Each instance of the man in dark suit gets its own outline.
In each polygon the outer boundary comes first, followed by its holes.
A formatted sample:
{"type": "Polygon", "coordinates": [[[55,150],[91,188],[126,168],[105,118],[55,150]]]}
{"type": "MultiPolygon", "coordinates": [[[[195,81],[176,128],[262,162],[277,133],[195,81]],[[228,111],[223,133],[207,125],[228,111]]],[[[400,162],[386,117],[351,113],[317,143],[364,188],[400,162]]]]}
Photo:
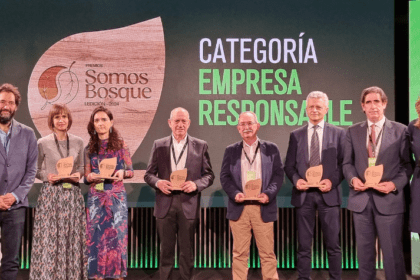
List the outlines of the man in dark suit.
{"type": "Polygon", "coordinates": [[[343,179],[342,171],[343,149],[345,130],[324,122],[324,117],[328,110],[328,97],[324,92],[314,91],[307,96],[306,103],[306,109],[309,120],[308,125],[295,130],[291,134],[285,164],[285,171],[288,177],[295,187],[292,191],[292,205],[296,206],[298,237],[297,268],[299,275],[299,279],[310,279],[311,267],[311,252],[317,209],[324,237],[324,242],[327,247],[330,279],[341,279],[341,251],[339,234],[340,230],[340,215],[341,193],[340,184],[343,179]],[[323,176],[319,188],[309,188],[306,179],[306,172],[309,167],[323,165],[323,176]]]}
{"type": "Polygon", "coordinates": [[[194,265],[194,237],[195,227],[200,209],[200,192],[211,185],[214,179],[209,156],[207,142],[187,135],[187,131],[190,125],[189,112],[183,108],[174,108],[171,113],[168,123],[172,131],[172,135],[155,141],[144,179],[148,184],[156,189],[156,202],[154,212],[157,223],[157,228],[161,243],[159,272],[161,279],[170,279],[173,270],[176,240],[178,240],[180,251],[179,268],[182,279],[191,279],[194,265]],[[169,178],[173,171],[180,170],[187,168],[187,175],[186,182],[182,184],[181,190],[174,190],[169,178]]]}
{"type": "Polygon", "coordinates": [[[344,174],[350,185],[350,190],[348,204],[348,209],[353,211],[354,223],[355,227],[359,266],[359,279],[364,280],[375,279],[376,273],[375,267],[376,253],[375,242],[377,235],[383,252],[384,267],[387,280],[397,280],[406,279],[402,241],[403,214],[405,207],[403,188],[408,182],[411,171],[408,144],[407,129],[405,125],[385,119],[384,113],[387,103],[387,97],[382,89],[378,87],[370,87],[363,90],[361,97],[361,105],[368,120],[349,127],[346,136],[343,169],[344,174]],[[364,185],[366,180],[364,173],[368,166],[382,165],[384,172],[380,183],[372,189],[364,185]]]}
{"type": "Polygon", "coordinates": [[[27,195],[34,182],[37,169],[37,159],[38,155],[37,142],[34,131],[30,128],[16,121],[13,118],[21,100],[21,96],[17,88],[9,84],[4,84],[0,86],[0,194],[0,216],[1,238],[1,250],[2,254],[0,279],[7,280],[12,280],[17,278],[19,263],[18,259],[19,247],[24,228],[26,209],[28,205],[27,195]]]}
{"type": "Polygon", "coordinates": [[[274,253],[274,240],[273,223],[277,218],[277,209],[276,196],[283,182],[284,172],[278,147],[273,143],[261,140],[256,136],[260,127],[256,115],[252,112],[243,112],[239,117],[237,128],[243,140],[226,147],[220,175],[221,184],[228,197],[227,217],[230,221],[233,238],[233,257],[232,266],[233,280],[240,280],[247,279],[249,250],[252,230],[257,244],[261,261],[263,280],[278,279],[276,255],[274,253]],[[261,192],[258,196],[259,200],[255,201],[245,201],[244,189],[246,182],[254,179],[262,179],[262,185],[261,192]]]}

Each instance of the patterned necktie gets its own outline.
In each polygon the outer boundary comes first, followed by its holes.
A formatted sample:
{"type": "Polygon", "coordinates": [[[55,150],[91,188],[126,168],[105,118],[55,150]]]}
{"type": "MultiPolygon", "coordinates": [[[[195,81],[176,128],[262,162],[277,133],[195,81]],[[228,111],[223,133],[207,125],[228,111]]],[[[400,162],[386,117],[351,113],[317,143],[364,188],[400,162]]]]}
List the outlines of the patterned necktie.
{"type": "Polygon", "coordinates": [[[310,157],[310,166],[316,166],[320,164],[320,155],[319,150],[320,152],[319,144],[319,140],[317,132],[318,125],[316,125],[312,128],[314,129],[311,140],[310,157]]]}
{"type": "Polygon", "coordinates": [[[371,141],[369,141],[368,146],[368,153],[370,158],[373,158],[374,156],[374,152],[372,147],[372,143],[375,144],[376,144],[376,139],[375,124],[372,124],[371,127],[371,141]]]}

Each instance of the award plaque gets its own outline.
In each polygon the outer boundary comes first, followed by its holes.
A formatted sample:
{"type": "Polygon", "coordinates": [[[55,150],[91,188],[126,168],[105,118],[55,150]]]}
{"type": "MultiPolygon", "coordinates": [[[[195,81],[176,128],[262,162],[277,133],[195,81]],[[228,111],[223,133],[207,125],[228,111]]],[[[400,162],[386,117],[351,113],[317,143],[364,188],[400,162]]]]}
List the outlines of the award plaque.
{"type": "Polygon", "coordinates": [[[77,176],[72,176],[70,175],[73,168],[74,163],[73,156],[71,156],[69,157],[60,159],[56,164],[56,168],[58,173],[59,174],[52,177],[55,179],[74,178],[76,178],[81,179],[77,176]]]}
{"type": "Polygon", "coordinates": [[[187,170],[186,168],[184,169],[175,171],[171,173],[170,179],[172,186],[173,190],[181,190],[181,185],[186,181],[187,175],[187,170]]]}
{"type": "Polygon", "coordinates": [[[260,198],[256,197],[261,193],[262,181],[261,179],[256,179],[254,180],[250,180],[246,183],[244,191],[245,196],[244,200],[259,200],[260,198]]]}
{"type": "Polygon", "coordinates": [[[321,165],[317,165],[319,166],[310,167],[306,172],[307,187],[318,187],[318,188],[322,186],[320,183],[323,173],[323,166],[321,165]]]}
{"type": "Polygon", "coordinates": [[[365,171],[364,175],[366,180],[365,185],[365,187],[372,188],[376,187],[378,185],[382,178],[383,174],[383,165],[381,164],[382,165],[368,167],[365,171]]]}
{"type": "Polygon", "coordinates": [[[94,177],[102,179],[118,180],[118,178],[112,176],[116,168],[117,163],[117,159],[115,156],[114,158],[104,159],[99,163],[99,174],[98,174],[94,177]]]}

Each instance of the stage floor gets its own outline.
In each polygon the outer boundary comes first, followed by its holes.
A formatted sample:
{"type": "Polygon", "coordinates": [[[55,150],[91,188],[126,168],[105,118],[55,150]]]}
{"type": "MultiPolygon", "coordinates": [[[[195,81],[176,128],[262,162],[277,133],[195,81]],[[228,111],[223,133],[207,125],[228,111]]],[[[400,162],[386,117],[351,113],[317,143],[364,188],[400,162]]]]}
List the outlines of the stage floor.
{"type": "MultiPolygon", "coordinates": [[[[232,279],[231,273],[231,269],[196,269],[193,280],[227,280],[232,279]]],[[[128,277],[124,280],[159,280],[157,270],[148,270],[132,269],[128,271],[128,277]]],[[[298,276],[296,270],[279,270],[279,279],[295,280],[298,276]]],[[[328,279],[328,271],[324,270],[313,270],[311,276],[312,280],[321,280],[328,279]]],[[[357,270],[344,270],[342,276],[342,280],[355,280],[358,276],[357,270]]],[[[262,280],[260,270],[252,269],[249,270],[248,280],[262,280]]],[[[18,276],[17,280],[29,280],[29,270],[20,270],[18,276]]],[[[385,275],[384,271],[378,271],[377,273],[376,280],[385,280],[385,275]]],[[[420,280],[420,276],[414,277],[407,275],[407,280],[420,280]]],[[[173,279],[178,279],[179,275],[178,270],[174,270],[175,274],[173,279]]]]}

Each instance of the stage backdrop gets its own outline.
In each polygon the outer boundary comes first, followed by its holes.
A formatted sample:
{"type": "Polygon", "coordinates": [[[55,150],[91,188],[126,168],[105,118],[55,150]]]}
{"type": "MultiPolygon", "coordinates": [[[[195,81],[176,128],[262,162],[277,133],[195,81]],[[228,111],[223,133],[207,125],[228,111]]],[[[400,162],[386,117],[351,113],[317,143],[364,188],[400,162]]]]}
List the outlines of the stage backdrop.
{"type": "MultiPolygon", "coordinates": [[[[319,90],[327,93],[331,100],[327,121],[344,128],[365,119],[358,99],[363,88],[375,85],[382,87],[388,95],[390,102],[386,113],[388,118],[394,119],[394,0],[355,1],[313,0],[289,1],[228,1],[224,0],[204,1],[131,1],[117,0],[98,1],[88,0],[64,1],[34,0],[30,1],[1,1],[0,82],[9,82],[18,86],[24,97],[15,119],[34,128],[38,137],[48,135],[46,116],[53,103],[67,103],[74,115],[75,122],[70,132],[80,136],[87,142],[86,126],[91,112],[97,105],[105,105],[115,113],[115,125],[129,145],[137,176],[127,185],[129,207],[152,207],[154,203],[154,190],[146,185],[142,179],[154,140],[171,134],[167,122],[171,109],[180,105],[189,111],[192,122],[189,133],[208,142],[211,160],[216,176],[215,184],[203,192],[202,207],[222,207],[227,205],[227,198],[220,185],[219,174],[224,150],[229,144],[241,140],[236,128],[237,117],[242,110],[256,111],[262,125],[258,137],[277,143],[284,160],[291,131],[306,123],[305,98],[310,91],[319,90]]],[[[291,183],[286,179],[278,196],[278,207],[290,207],[291,183]]],[[[31,205],[35,206],[40,184],[36,184],[30,194],[31,205]]],[[[347,202],[348,186],[343,183],[343,207],[347,202]]]]}

